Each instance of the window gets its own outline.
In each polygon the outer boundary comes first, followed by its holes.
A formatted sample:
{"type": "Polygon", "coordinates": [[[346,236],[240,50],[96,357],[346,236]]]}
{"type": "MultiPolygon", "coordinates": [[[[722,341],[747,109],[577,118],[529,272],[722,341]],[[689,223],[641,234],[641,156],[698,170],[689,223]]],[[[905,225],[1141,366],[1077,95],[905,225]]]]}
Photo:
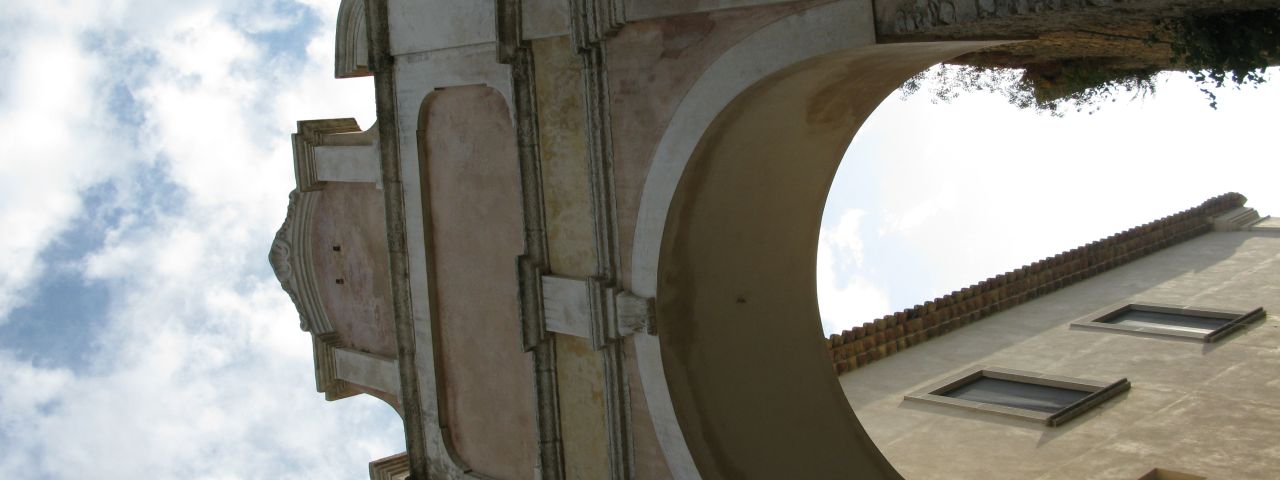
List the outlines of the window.
{"type": "Polygon", "coordinates": [[[1241,311],[1158,304],[1125,304],[1108,308],[1072,322],[1070,327],[1195,340],[1210,343],[1218,340],[1249,323],[1265,317],[1265,313],[1261,307],[1248,311],[1241,311]]]}
{"type": "Polygon", "coordinates": [[[1161,468],[1156,468],[1139,478],[1138,480],[1206,480],[1206,477],[1179,472],[1161,468]]]}
{"type": "Polygon", "coordinates": [[[959,375],[934,384],[908,395],[905,399],[940,405],[944,405],[1039,422],[1049,426],[1057,426],[1128,389],[1130,384],[1123,378],[1112,383],[990,367],[976,367],[959,375]]]}

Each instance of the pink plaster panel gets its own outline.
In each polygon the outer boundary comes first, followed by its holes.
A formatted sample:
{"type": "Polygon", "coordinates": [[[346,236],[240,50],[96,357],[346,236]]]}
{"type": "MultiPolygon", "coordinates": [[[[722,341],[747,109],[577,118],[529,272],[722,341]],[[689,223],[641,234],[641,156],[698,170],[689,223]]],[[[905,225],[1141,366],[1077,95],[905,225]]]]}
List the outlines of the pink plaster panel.
{"type": "Polygon", "coordinates": [[[433,310],[441,372],[443,417],[451,444],[462,462],[493,478],[528,478],[534,473],[537,448],[534,426],[532,362],[522,349],[517,307],[517,277],[514,260],[523,252],[523,222],[515,135],[506,102],[499,92],[483,85],[438,89],[425,99],[420,116],[421,167],[428,224],[433,310]]]}
{"type": "Polygon", "coordinates": [[[318,286],[326,314],[347,347],[392,358],[397,355],[392,310],[389,296],[390,288],[383,194],[373,184],[341,183],[332,182],[326,185],[319,194],[311,224],[311,245],[318,286]]]}

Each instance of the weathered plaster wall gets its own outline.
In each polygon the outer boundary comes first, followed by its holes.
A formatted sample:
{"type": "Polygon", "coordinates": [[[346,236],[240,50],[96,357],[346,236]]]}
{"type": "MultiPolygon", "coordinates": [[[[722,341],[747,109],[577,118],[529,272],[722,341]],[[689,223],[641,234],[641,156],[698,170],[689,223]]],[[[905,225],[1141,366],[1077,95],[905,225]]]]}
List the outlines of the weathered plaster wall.
{"type": "Polygon", "coordinates": [[[993,316],[839,377],[842,386],[868,433],[897,469],[911,479],[956,478],[1070,480],[1136,479],[1157,466],[1218,479],[1271,479],[1280,467],[1280,391],[1280,317],[1280,235],[1266,232],[1215,232],[1198,237],[993,316]],[[905,394],[974,365],[1001,367],[1098,380],[1129,379],[1131,390],[1057,428],[902,400],[905,394]],[[1262,306],[1271,316],[1213,344],[1068,328],[1072,321],[1113,303],[1134,301],[1244,310],[1262,306]]]}
{"type": "Polygon", "coordinates": [[[596,262],[591,204],[589,197],[584,114],[580,89],[581,75],[579,60],[573,53],[567,36],[532,42],[537,65],[536,92],[538,102],[539,144],[541,158],[550,264],[553,272],[563,276],[584,277],[595,274],[596,262]]]}
{"type": "Polygon", "coordinates": [[[430,218],[429,262],[434,288],[434,313],[441,371],[444,419],[448,437],[461,460],[480,472],[498,478],[528,478],[534,470],[536,449],[533,421],[532,367],[528,356],[523,354],[516,311],[517,301],[515,259],[524,249],[514,131],[505,99],[496,90],[481,85],[440,89],[428,96],[422,108],[422,168],[430,218]]]}
{"type": "Polygon", "coordinates": [[[559,0],[521,0],[522,10],[522,24],[524,39],[537,39],[558,36],[569,35],[569,10],[567,1],[559,0]]]}
{"type": "Polygon", "coordinates": [[[494,41],[496,37],[494,22],[494,0],[433,0],[427,5],[423,2],[412,0],[387,0],[392,54],[397,55],[435,50],[494,41]]]}
{"type": "MultiPolygon", "coordinates": [[[[557,37],[532,42],[536,64],[536,88],[547,236],[550,263],[553,274],[582,278],[596,274],[596,258],[586,156],[585,114],[582,107],[580,62],[573,53],[568,37],[557,37]]],[[[599,353],[594,351],[586,339],[565,335],[556,335],[556,364],[566,476],[571,479],[596,479],[609,477],[606,423],[603,399],[603,366],[599,353]]]]}
{"type": "Polygon", "coordinates": [[[645,395],[638,365],[634,337],[624,340],[624,353],[628,376],[632,426],[634,457],[636,478],[658,480],[674,478],[661,447],[645,395]]]}
{"type": "Polygon", "coordinates": [[[791,2],[784,5],[694,14],[628,24],[608,41],[610,94],[616,185],[621,276],[629,284],[632,244],[641,195],[655,149],[679,103],[704,70],[728,48],[764,25],[814,4],[814,2],[791,2]]]}
{"type": "Polygon", "coordinates": [[[692,13],[782,3],[792,3],[797,0],[626,0],[625,7],[626,16],[628,20],[638,20],[680,15],[692,13]]]}
{"type": "MultiPolygon", "coordinates": [[[[779,6],[698,13],[629,24],[608,41],[610,94],[621,270],[624,285],[630,283],[631,248],[640,198],[655,148],[678,104],[701,73],[726,49],[760,27],[813,3],[792,3],[779,6]]],[[[627,340],[627,369],[631,377],[631,400],[636,469],[638,478],[669,478],[671,474],[660,447],[640,381],[633,341],[627,340]]]]}
{"type": "Polygon", "coordinates": [[[311,239],[318,285],[326,313],[335,330],[350,348],[390,357],[395,357],[395,338],[389,294],[386,236],[382,193],[371,184],[341,183],[330,183],[320,192],[311,226],[311,239]]]}

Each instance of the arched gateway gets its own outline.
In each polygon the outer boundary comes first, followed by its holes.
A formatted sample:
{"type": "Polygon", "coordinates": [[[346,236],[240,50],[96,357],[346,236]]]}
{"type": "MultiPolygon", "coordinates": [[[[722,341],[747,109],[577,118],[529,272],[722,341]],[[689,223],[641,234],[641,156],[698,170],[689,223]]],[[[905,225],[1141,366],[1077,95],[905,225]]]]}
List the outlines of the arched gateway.
{"type": "Polygon", "coordinates": [[[935,63],[1029,33],[1009,26],[1011,17],[1110,12],[1111,0],[886,2],[863,0],[523,0],[342,0],[335,69],[338,77],[375,75],[379,122],[364,133],[349,120],[300,121],[294,145],[299,190],[271,256],[282,283],[298,304],[304,328],[316,337],[317,386],[333,399],[361,392],[382,397],[403,414],[409,452],[370,464],[372,478],[556,478],[900,478],[864,433],[833,375],[819,324],[813,267],[822,205],[844,148],[871,111],[905,79],[935,63]],[[965,24],[988,25],[943,41],[930,33],[965,24]]]}

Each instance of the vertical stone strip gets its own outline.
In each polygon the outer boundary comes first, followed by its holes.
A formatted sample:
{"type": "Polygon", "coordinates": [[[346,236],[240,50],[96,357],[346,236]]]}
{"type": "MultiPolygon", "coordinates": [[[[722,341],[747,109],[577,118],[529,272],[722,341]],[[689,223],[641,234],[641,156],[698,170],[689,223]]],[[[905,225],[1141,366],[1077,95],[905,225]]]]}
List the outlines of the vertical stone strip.
{"type": "Polygon", "coordinates": [[[571,0],[571,37],[581,62],[581,81],[587,143],[587,158],[597,260],[596,275],[589,280],[591,293],[592,345],[600,352],[604,369],[604,396],[609,452],[610,478],[617,480],[635,478],[630,411],[630,395],[622,340],[616,337],[609,315],[609,306],[618,284],[619,250],[610,112],[610,101],[607,74],[605,39],[621,28],[625,20],[621,3],[614,0],[571,0]]]}
{"type": "Polygon", "coordinates": [[[535,379],[535,418],[538,440],[538,479],[559,480],[565,478],[565,468],[561,437],[554,337],[547,332],[543,316],[541,276],[550,271],[545,223],[545,209],[538,139],[537,105],[533,54],[529,43],[522,38],[522,2],[518,0],[499,0],[496,11],[499,44],[498,61],[511,67],[514,111],[520,168],[525,233],[525,253],[517,259],[519,278],[519,310],[524,347],[532,356],[535,379]]]}
{"type": "Polygon", "coordinates": [[[416,339],[411,307],[405,209],[399,147],[394,58],[391,53],[387,0],[367,0],[366,13],[370,67],[375,76],[376,113],[378,118],[379,152],[384,198],[390,275],[392,309],[397,343],[397,356],[400,367],[401,394],[407,450],[412,478],[423,480],[429,478],[429,461],[427,456],[424,418],[416,368],[416,339]]]}
{"type": "MultiPolygon", "coordinates": [[[[596,270],[596,254],[588,188],[589,178],[582,98],[577,89],[571,87],[580,80],[580,67],[567,36],[531,41],[531,47],[536,66],[534,73],[539,141],[538,145],[543,193],[548,266],[553,274],[581,278],[590,276],[596,270]]],[[[601,359],[586,339],[569,335],[554,335],[556,383],[559,397],[561,438],[566,478],[602,479],[609,477],[608,441],[602,379],[604,375],[601,359]]]]}

